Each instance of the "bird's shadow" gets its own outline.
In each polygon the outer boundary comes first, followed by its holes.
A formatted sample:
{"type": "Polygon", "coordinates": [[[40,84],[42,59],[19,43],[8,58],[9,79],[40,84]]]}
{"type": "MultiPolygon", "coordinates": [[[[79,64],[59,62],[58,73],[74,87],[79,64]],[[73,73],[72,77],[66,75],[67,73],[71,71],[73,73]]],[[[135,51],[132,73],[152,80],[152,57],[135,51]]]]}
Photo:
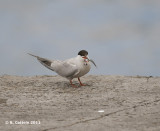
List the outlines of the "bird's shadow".
{"type": "MultiPolygon", "coordinates": [[[[55,83],[58,88],[73,88],[71,84],[69,82],[63,81],[61,82],[57,82],[55,83]]],[[[84,87],[88,87],[89,85],[89,87],[93,85],[91,83],[87,84],[85,83],[84,82],[85,86],[81,86],[78,82],[73,82],[74,85],[78,88],[84,87]]]]}

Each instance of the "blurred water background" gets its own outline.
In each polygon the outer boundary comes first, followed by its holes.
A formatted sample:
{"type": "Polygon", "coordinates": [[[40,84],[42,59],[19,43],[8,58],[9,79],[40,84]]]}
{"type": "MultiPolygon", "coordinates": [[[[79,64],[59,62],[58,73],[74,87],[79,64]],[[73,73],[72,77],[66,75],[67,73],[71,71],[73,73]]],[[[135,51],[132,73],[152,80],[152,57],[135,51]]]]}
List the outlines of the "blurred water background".
{"type": "Polygon", "coordinates": [[[77,56],[78,51],[82,49],[88,50],[90,58],[94,59],[99,69],[93,67],[90,74],[101,75],[135,75],[156,76],[160,76],[160,0],[0,0],[0,75],[6,74],[13,75],[55,75],[55,73],[45,68],[33,58],[26,54],[29,52],[49,59],[59,59],[63,60],[77,56]]]}

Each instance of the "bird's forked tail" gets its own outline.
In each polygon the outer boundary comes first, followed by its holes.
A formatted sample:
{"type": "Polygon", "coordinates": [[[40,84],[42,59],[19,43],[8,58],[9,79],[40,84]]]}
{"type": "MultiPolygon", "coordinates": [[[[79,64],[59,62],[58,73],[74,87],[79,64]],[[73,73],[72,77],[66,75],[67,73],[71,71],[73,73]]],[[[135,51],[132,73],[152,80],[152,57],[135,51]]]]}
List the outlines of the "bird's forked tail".
{"type": "Polygon", "coordinates": [[[37,59],[40,63],[46,67],[51,70],[53,70],[51,66],[52,62],[52,61],[45,58],[42,58],[38,56],[28,53],[30,55],[37,58],[37,59]]]}

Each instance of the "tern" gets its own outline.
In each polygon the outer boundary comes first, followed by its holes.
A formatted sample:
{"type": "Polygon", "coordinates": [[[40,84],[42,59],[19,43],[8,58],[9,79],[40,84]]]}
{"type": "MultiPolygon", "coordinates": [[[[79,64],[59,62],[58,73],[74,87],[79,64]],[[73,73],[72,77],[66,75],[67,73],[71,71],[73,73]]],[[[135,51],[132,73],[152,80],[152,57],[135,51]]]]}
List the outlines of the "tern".
{"type": "Polygon", "coordinates": [[[57,60],[51,60],[44,58],[28,53],[30,55],[37,58],[38,61],[43,65],[49,69],[55,72],[59,75],[68,79],[69,80],[72,87],[77,87],[76,85],[72,83],[72,79],[74,78],[78,78],[78,80],[80,84],[80,86],[84,86],[86,85],[82,83],[80,79],[80,77],[84,76],[86,74],[90,71],[91,67],[91,66],[90,62],[94,64],[95,68],[96,66],[95,62],[91,59],[89,59],[88,54],[89,53],[85,50],[81,50],[80,52],[79,50],[78,56],[63,61],[57,60]]]}

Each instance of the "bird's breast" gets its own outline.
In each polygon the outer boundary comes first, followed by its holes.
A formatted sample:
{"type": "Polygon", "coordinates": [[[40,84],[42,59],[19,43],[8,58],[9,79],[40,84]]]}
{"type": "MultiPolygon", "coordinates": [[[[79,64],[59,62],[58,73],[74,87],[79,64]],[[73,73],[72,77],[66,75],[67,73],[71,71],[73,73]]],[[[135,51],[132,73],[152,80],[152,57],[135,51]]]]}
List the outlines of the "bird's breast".
{"type": "Polygon", "coordinates": [[[86,62],[82,63],[79,67],[79,73],[74,77],[79,77],[83,76],[89,72],[91,68],[91,66],[89,62],[86,62]]]}

